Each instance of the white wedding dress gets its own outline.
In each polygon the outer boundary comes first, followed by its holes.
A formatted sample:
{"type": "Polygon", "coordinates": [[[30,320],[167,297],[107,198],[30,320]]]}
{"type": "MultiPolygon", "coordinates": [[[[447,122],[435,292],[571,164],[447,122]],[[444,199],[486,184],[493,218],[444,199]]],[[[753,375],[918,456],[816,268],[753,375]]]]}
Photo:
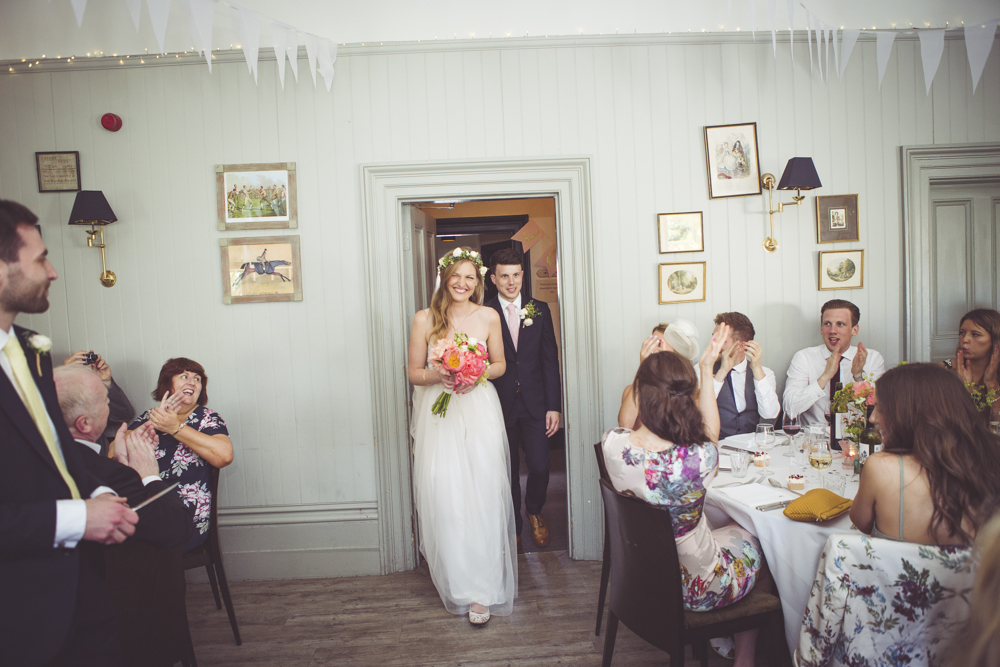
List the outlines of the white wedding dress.
{"type": "Polygon", "coordinates": [[[467,614],[473,602],[488,606],[492,615],[510,616],[517,591],[517,561],[514,518],[510,482],[510,459],[502,410],[495,388],[488,382],[465,394],[453,394],[444,418],[431,414],[432,405],[444,389],[440,384],[414,388],[411,433],[414,439],[414,494],[418,519],[420,550],[428,564],[432,579],[447,610],[454,614],[467,614]]]}

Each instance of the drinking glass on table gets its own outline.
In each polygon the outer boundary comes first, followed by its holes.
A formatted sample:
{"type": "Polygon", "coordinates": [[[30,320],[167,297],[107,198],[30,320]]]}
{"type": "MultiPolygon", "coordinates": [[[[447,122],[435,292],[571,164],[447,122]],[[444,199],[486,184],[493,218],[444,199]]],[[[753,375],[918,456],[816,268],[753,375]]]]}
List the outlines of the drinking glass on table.
{"type": "Polygon", "coordinates": [[[811,440],[807,434],[803,433],[799,433],[792,438],[790,447],[792,460],[792,466],[796,471],[801,469],[804,473],[809,466],[808,458],[810,453],[810,444],[811,440]]]}
{"type": "MultiPolygon", "coordinates": [[[[800,431],[802,429],[798,416],[790,413],[785,413],[782,420],[782,429],[787,436],[789,436],[789,444],[791,445],[794,438],[800,431]]],[[[789,452],[784,456],[793,456],[793,451],[794,447],[790,445],[789,452]]]]}
{"type": "Polygon", "coordinates": [[[829,490],[839,496],[843,497],[846,490],[847,475],[839,471],[834,470],[821,474],[822,480],[821,479],[822,488],[829,490]]]}
{"type": "Polygon", "coordinates": [[[766,423],[761,423],[757,425],[754,440],[756,451],[764,453],[764,468],[761,474],[765,476],[770,476],[775,473],[768,468],[769,460],[769,452],[776,444],[773,425],[766,423]]]}
{"type": "Polygon", "coordinates": [[[734,478],[746,478],[751,458],[751,453],[742,449],[741,451],[734,451],[730,453],[731,468],[730,472],[734,478]]]}
{"type": "Polygon", "coordinates": [[[828,442],[825,438],[818,440],[814,439],[808,459],[810,466],[818,471],[823,471],[827,470],[831,467],[833,458],[828,442]]]}

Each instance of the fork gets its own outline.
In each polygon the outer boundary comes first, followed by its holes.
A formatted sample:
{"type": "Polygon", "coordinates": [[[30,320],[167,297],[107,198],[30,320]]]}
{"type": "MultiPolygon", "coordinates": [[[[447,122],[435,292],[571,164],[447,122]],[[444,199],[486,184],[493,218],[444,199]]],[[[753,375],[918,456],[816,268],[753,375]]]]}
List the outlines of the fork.
{"type": "Polygon", "coordinates": [[[761,475],[759,475],[754,478],[739,482],[732,482],[716,486],[712,486],[711,488],[725,488],[735,486],[745,485],[759,482],[764,477],[761,475]]]}

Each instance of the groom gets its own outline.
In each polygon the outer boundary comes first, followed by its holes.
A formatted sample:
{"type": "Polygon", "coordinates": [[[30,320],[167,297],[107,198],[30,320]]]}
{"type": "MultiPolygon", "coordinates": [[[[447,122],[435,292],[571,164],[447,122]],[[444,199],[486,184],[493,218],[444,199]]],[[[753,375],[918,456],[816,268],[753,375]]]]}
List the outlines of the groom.
{"type": "Polygon", "coordinates": [[[558,354],[551,315],[546,303],[523,297],[521,293],[523,274],[523,259],[518,251],[508,248],[494,253],[491,259],[492,279],[498,290],[498,295],[485,304],[497,310],[503,323],[504,353],[507,364],[507,372],[493,381],[501,402],[511,457],[511,488],[516,521],[517,546],[521,548],[521,492],[519,472],[519,444],[524,449],[528,471],[525,506],[534,541],[541,548],[549,543],[549,532],[541,513],[546,497],[550,467],[548,438],[557,432],[561,419],[561,393],[558,354]]]}

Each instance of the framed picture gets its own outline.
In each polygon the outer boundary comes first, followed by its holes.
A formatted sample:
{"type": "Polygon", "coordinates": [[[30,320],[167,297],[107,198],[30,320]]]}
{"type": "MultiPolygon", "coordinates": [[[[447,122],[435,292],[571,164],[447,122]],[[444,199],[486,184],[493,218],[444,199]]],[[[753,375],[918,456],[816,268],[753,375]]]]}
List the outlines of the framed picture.
{"type": "Polygon", "coordinates": [[[704,128],[709,187],[710,199],[743,196],[760,195],[762,191],[756,133],[756,122],[732,125],[708,126],[704,128]]]}
{"type": "Polygon", "coordinates": [[[704,252],[703,227],[703,212],[686,212],[684,213],[658,214],[659,254],[686,252],[704,252]]]}
{"type": "Polygon", "coordinates": [[[816,199],[818,243],[829,243],[859,241],[858,202],[858,194],[850,195],[820,196],[816,199]]]}
{"type": "Polygon", "coordinates": [[[864,263],[864,250],[847,250],[843,251],[819,251],[819,290],[858,289],[863,288],[864,263]]]}
{"type": "Polygon", "coordinates": [[[36,167],[39,192],[77,192],[81,190],[80,159],[78,151],[64,151],[60,152],[36,152],[36,167]]]}
{"type": "Polygon", "coordinates": [[[223,288],[223,303],[228,304],[291,301],[302,301],[302,292],[300,247],[300,236],[281,236],[220,239],[223,288]]]}
{"type": "Polygon", "coordinates": [[[216,165],[217,205],[218,227],[219,231],[297,228],[296,163],[262,163],[263,164],[216,165]]]}
{"type": "Polygon", "coordinates": [[[659,303],[664,304],[706,301],[705,285],[706,281],[706,262],[688,262],[686,263],[660,263],[659,268],[659,303]]]}

